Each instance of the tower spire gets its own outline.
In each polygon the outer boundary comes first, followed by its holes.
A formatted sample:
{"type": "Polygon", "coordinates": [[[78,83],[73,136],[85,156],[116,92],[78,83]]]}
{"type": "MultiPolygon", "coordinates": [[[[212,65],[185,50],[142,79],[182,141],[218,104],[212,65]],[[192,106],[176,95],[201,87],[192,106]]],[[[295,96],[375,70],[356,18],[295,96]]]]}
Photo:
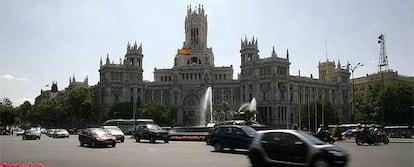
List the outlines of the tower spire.
{"type": "Polygon", "coordinates": [[[287,48],[286,53],[286,58],[289,59],[289,50],[287,48]]]}
{"type": "Polygon", "coordinates": [[[272,52],[271,57],[277,57],[277,55],[275,51],[275,47],[273,45],[273,49],[272,52]]]}
{"type": "Polygon", "coordinates": [[[107,53],[106,64],[110,64],[109,55],[109,53],[107,53]]]}

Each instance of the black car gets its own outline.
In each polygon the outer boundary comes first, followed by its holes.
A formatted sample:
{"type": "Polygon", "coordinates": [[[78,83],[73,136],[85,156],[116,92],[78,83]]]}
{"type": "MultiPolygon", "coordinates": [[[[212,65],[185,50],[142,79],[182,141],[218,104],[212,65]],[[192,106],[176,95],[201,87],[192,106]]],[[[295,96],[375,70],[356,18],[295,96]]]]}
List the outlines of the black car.
{"type": "Polygon", "coordinates": [[[40,131],[38,131],[35,129],[28,129],[27,131],[26,129],[22,135],[22,139],[25,140],[34,140],[39,139],[39,141],[41,136],[40,131]]]}
{"type": "Polygon", "coordinates": [[[345,150],[337,146],[330,144],[328,144],[305,132],[296,130],[267,130],[265,131],[258,131],[256,136],[249,148],[248,156],[253,167],[257,167],[266,166],[270,164],[275,164],[283,166],[310,166],[317,167],[340,166],[346,166],[349,160],[349,155],[345,150]]]}
{"type": "Polygon", "coordinates": [[[212,131],[210,136],[207,142],[208,145],[212,145],[214,148],[214,150],[219,152],[223,150],[225,148],[230,148],[230,150],[239,149],[247,149],[250,144],[255,136],[256,132],[256,130],[249,126],[239,125],[222,125],[224,126],[219,126],[217,127],[212,131]]]}
{"type": "Polygon", "coordinates": [[[78,138],[80,143],[81,144],[79,145],[83,147],[86,143],[87,144],[91,147],[96,147],[100,145],[110,145],[113,147],[117,146],[116,145],[116,138],[107,131],[101,128],[89,128],[84,130],[79,134],[78,138]]]}
{"type": "Polygon", "coordinates": [[[162,140],[166,143],[170,142],[169,141],[168,131],[167,133],[167,131],[163,129],[159,126],[155,124],[140,124],[142,125],[138,125],[137,129],[134,131],[134,135],[133,135],[136,141],[136,142],[140,142],[142,138],[143,139],[148,140],[152,143],[155,143],[156,140],[162,140]]]}

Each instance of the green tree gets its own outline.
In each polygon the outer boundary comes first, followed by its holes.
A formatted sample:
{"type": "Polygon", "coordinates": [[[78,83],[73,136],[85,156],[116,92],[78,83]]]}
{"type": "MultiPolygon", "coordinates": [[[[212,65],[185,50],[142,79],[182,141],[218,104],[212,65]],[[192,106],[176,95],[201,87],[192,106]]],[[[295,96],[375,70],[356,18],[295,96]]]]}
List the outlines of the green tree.
{"type": "Polygon", "coordinates": [[[21,118],[24,123],[27,123],[29,121],[28,118],[28,117],[32,110],[32,104],[28,101],[24,101],[24,103],[19,106],[18,109],[19,113],[21,114],[21,118]]]}
{"type": "Polygon", "coordinates": [[[70,120],[66,120],[72,123],[70,124],[76,124],[77,127],[83,126],[81,127],[87,126],[90,122],[94,113],[94,100],[92,92],[87,88],[79,87],[73,89],[66,94],[65,93],[64,102],[64,109],[69,119],[70,120]]]}
{"type": "Polygon", "coordinates": [[[65,121],[64,119],[66,118],[66,114],[63,109],[62,104],[62,103],[56,100],[53,99],[42,102],[41,104],[37,105],[35,110],[37,118],[39,122],[42,126],[52,127],[56,127],[61,123],[65,121]]]}
{"type": "Polygon", "coordinates": [[[155,123],[162,125],[168,126],[172,124],[174,115],[173,109],[170,108],[158,102],[153,102],[151,103],[145,104],[143,107],[141,115],[144,118],[149,118],[153,119],[155,123]]]}
{"type": "Polygon", "coordinates": [[[11,101],[7,98],[3,98],[0,102],[0,126],[2,126],[5,130],[7,126],[14,125],[15,123],[16,117],[18,116],[16,112],[15,108],[13,108],[11,101]]]}
{"type": "Polygon", "coordinates": [[[325,126],[331,124],[338,124],[339,122],[339,118],[337,113],[330,102],[326,100],[319,100],[315,101],[310,101],[306,103],[301,105],[301,113],[300,111],[301,117],[301,122],[302,128],[308,128],[308,121],[309,123],[308,115],[310,115],[310,126],[311,130],[315,129],[315,104],[316,102],[317,109],[317,123],[318,127],[322,122],[322,106],[323,104],[324,116],[324,122],[325,126]],[[309,110],[308,112],[308,108],[309,106],[309,110]]]}
{"type": "Polygon", "coordinates": [[[356,102],[355,110],[357,114],[356,116],[356,120],[362,122],[368,122],[389,125],[391,124],[396,125],[406,125],[412,122],[412,114],[411,107],[414,101],[413,86],[411,85],[399,83],[385,84],[383,85],[379,82],[367,86],[369,87],[364,93],[357,95],[355,100],[356,102]]]}

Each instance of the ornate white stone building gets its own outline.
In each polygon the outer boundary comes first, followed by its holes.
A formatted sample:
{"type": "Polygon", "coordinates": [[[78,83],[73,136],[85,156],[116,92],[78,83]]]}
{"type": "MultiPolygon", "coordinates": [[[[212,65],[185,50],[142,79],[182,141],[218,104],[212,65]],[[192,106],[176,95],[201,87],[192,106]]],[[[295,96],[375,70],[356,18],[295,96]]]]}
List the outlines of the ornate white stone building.
{"type": "Polygon", "coordinates": [[[200,103],[207,88],[211,86],[213,94],[213,110],[222,110],[226,107],[236,111],[242,104],[250,102],[252,98],[256,97],[262,123],[274,126],[286,127],[287,124],[297,123],[298,118],[299,106],[309,100],[326,98],[332,103],[343,121],[347,121],[350,116],[350,89],[349,70],[341,68],[340,62],[335,68],[335,62],[328,62],[319,63],[319,79],[299,76],[290,76],[290,70],[289,53],[282,57],[276,54],[274,47],[270,58],[259,58],[258,41],[254,36],[251,40],[243,39],[240,47],[241,73],[237,79],[233,79],[233,66],[215,67],[214,62],[214,55],[212,49],[207,46],[207,17],[203,8],[199,7],[195,9],[188,7],[185,22],[185,39],[182,48],[178,49],[174,59],[174,66],[169,69],[154,69],[154,82],[144,81],[142,76],[143,70],[143,52],[142,45],[128,43],[124,61],[118,64],[111,63],[108,54],[105,63],[100,62],[100,82],[94,87],[98,105],[103,114],[113,105],[120,102],[130,102],[134,98],[143,104],[151,102],[158,101],[165,105],[173,107],[177,110],[176,125],[196,125],[199,117],[200,103]]]}

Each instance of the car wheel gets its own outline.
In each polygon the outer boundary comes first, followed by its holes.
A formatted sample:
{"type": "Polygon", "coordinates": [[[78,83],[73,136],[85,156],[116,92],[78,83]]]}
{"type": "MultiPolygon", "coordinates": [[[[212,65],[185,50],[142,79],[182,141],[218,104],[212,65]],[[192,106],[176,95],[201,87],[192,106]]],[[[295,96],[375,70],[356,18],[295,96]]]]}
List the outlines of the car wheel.
{"type": "Polygon", "coordinates": [[[96,144],[93,140],[91,143],[91,147],[94,148],[96,147],[96,144]]]}
{"type": "Polygon", "coordinates": [[[383,139],[383,143],[386,144],[390,143],[389,142],[389,138],[387,137],[383,139]]]}
{"type": "Polygon", "coordinates": [[[84,145],[84,143],[82,142],[80,142],[80,146],[83,147],[84,145]]]}
{"type": "Polygon", "coordinates": [[[221,142],[215,142],[214,145],[214,149],[216,152],[220,152],[223,151],[223,146],[221,142]]]}
{"type": "Polygon", "coordinates": [[[22,138],[24,141],[26,139],[23,135],[22,138]]]}
{"type": "Polygon", "coordinates": [[[139,137],[135,137],[136,141],[136,142],[140,142],[140,138],[139,137]]]}
{"type": "Polygon", "coordinates": [[[116,143],[113,143],[113,144],[111,145],[114,149],[116,145],[116,143]]]}
{"type": "Polygon", "coordinates": [[[167,139],[164,140],[165,143],[169,143],[169,140],[167,139]]]}
{"type": "Polygon", "coordinates": [[[150,142],[153,143],[155,143],[155,139],[152,135],[150,138],[150,142]]]}
{"type": "Polygon", "coordinates": [[[357,140],[356,138],[356,144],[358,145],[362,145],[363,144],[362,139],[358,138],[357,140]]]}
{"type": "Polygon", "coordinates": [[[329,167],[330,166],[328,162],[326,160],[320,159],[316,159],[318,160],[315,160],[312,166],[315,167],[329,167]]]}
{"type": "Polygon", "coordinates": [[[256,151],[252,152],[249,152],[249,156],[248,154],[251,163],[253,167],[261,167],[266,165],[263,163],[265,163],[261,154],[262,153],[260,153],[256,151]]]}

